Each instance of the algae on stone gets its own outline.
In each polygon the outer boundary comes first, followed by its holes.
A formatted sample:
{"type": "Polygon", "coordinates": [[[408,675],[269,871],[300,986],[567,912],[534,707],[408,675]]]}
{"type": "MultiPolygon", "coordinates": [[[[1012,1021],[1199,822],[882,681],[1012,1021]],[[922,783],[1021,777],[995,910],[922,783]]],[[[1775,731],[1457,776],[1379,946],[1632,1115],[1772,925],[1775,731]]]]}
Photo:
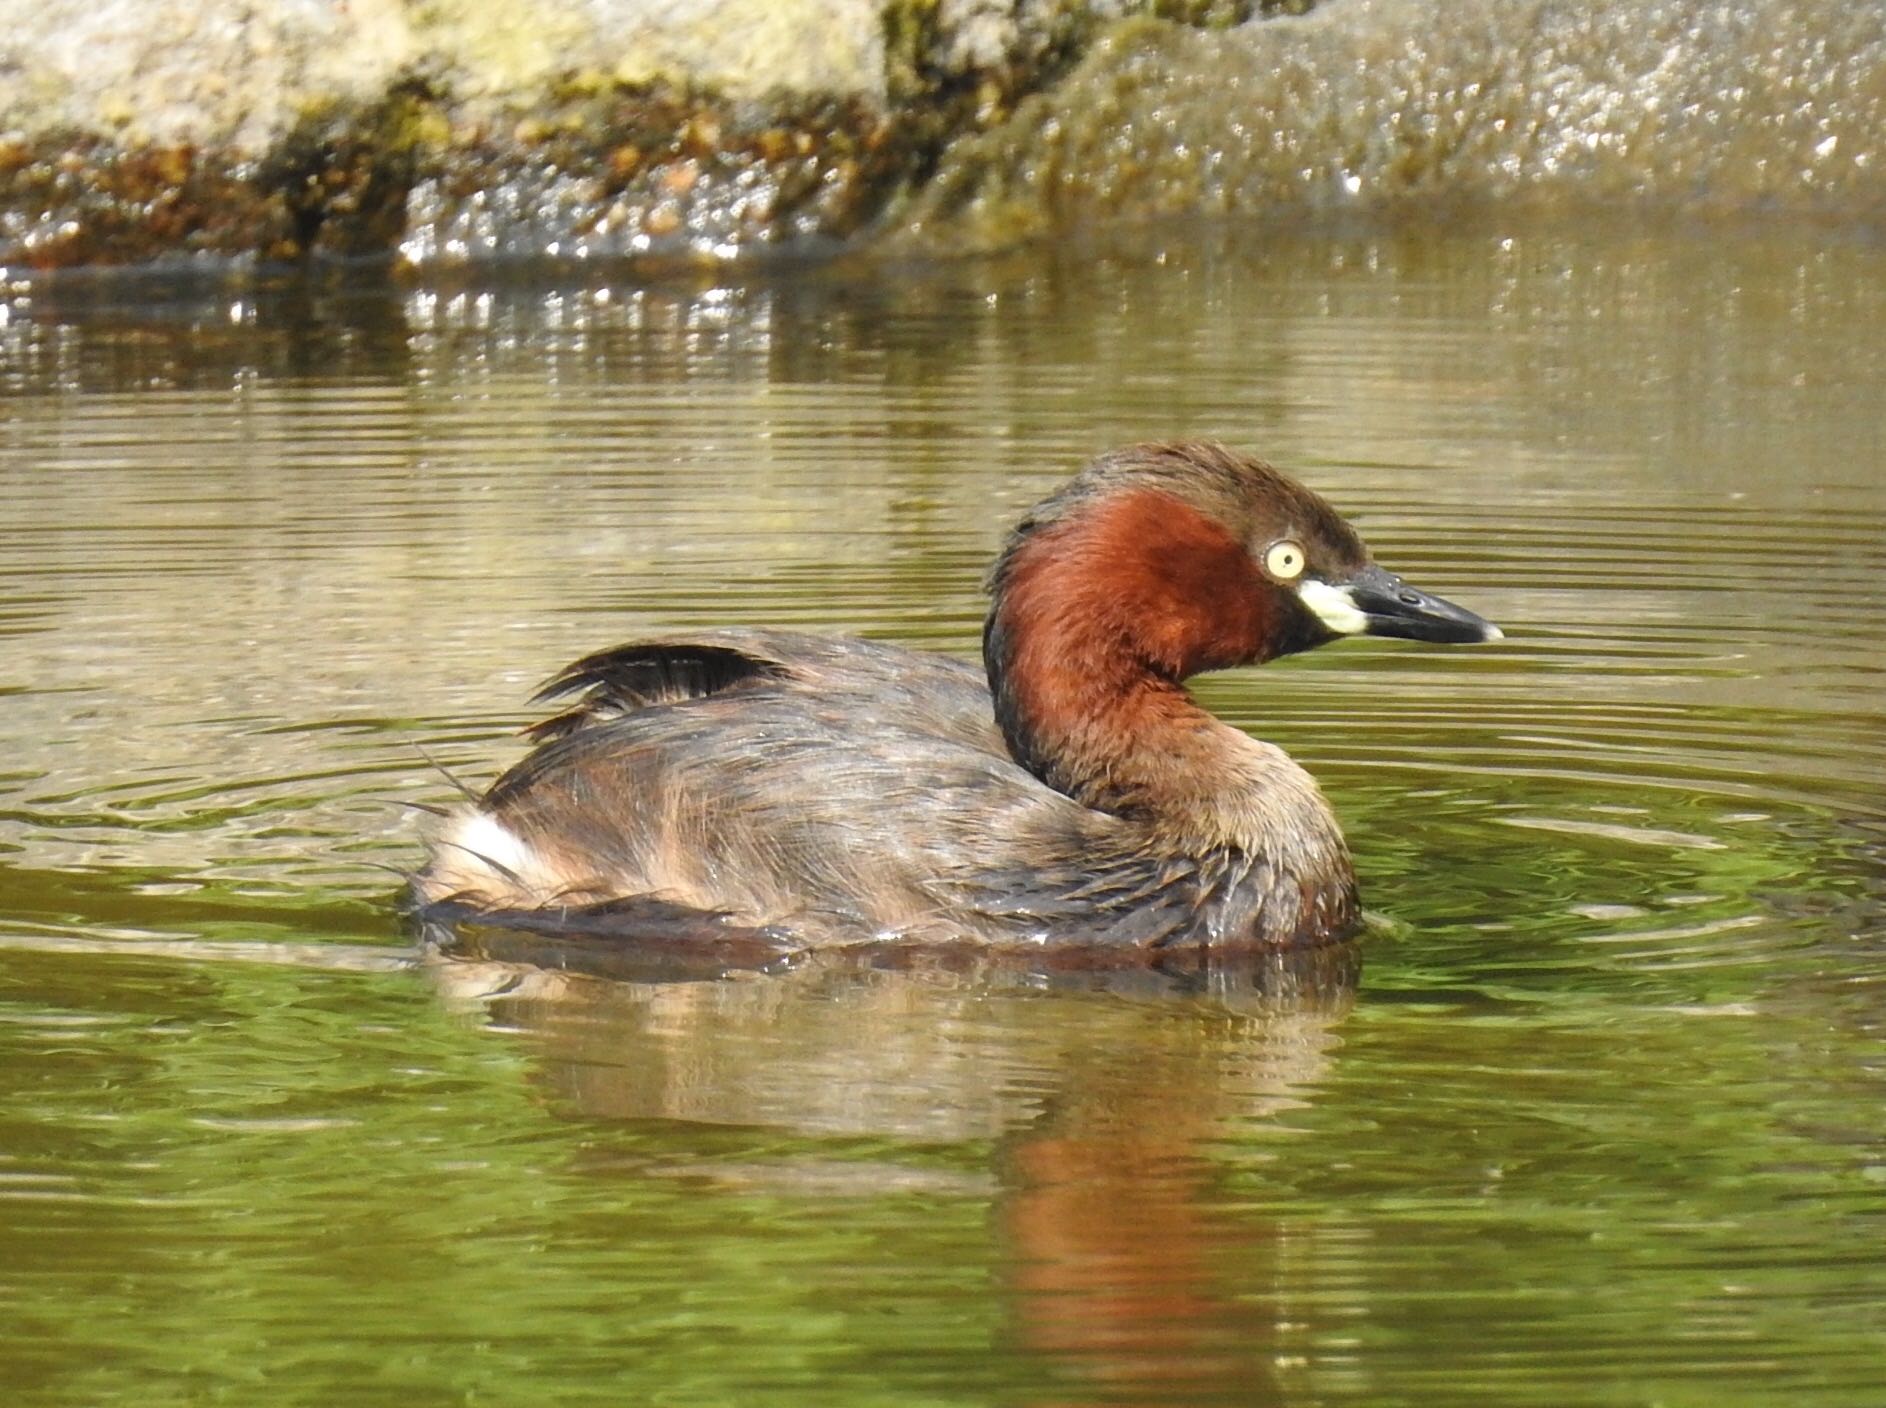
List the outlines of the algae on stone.
{"type": "Polygon", "coordinates": [[[1876,222],[1886,217],[1886,7],[1833,0],[1662,0],[1594,6],[1567,0],[1487,0],[1441,8],[1414,0],[1355,0],[1325,5],[1305,18],[1279,18],[1212,33],[1149,19],[1129,20],[1108,33],[1061,84],[1024,104],[1004,126],[953,148],[934,182],[904,215],[904,239],[929,247],[991,247],[1105,220],[1142,220],[1202,213],[1258,218],[1308,211],[1449,209],[1514,203],[1804,212],[1876,222]]]}
{"type": "Polygon", "coordinates": [[[991,0],[359,0],[262,5],[250,0],[0,0],[0,265],[52,266],[190,256],[243,259],[392,254],[418,264],[515,257],[720,259],[770,247],[831,248],[890,232],[903,246],[952,253],[1111,222],[1209,214],[1263,220],[1319,211],[1437,211],[1508,203],[1784,210],[1864,222],[1886,220],[1886,6],[1826,0],[1471,0],[1443,7],[1410,0],[991,0]]]}

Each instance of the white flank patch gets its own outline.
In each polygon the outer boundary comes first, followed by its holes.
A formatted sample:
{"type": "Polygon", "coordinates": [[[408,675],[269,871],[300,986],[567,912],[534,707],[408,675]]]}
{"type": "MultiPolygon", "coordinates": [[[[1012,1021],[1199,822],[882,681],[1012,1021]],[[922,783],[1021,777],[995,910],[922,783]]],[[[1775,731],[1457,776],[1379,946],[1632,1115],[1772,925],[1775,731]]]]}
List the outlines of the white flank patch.
{"type": "Polygon", "coordinates": [[[480,809],[460,813],[451,821],[442,838],[442,844],[457,850],[460,860],[478,861],[493,869],[495,874],[507,880],[514,878],[530,885],[539,868],[539,859],[529,846],[494,817],[480,809]]]}
{"type": "Polygon", "coordinates": [[[1296,587],[1300,599],[1328,628],[1340,634],[1360,634],[1366,630],[1367,616],[1355,605],[1349,588],[1336,586],[1311,578],[1304,578],[1296,587]]]}

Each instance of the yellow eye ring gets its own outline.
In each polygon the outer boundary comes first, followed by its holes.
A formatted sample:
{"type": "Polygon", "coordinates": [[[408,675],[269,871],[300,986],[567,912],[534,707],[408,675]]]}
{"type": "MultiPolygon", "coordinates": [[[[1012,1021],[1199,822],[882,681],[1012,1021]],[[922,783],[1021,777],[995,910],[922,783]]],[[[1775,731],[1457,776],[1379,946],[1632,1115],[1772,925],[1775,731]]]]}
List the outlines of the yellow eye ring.
{"type": "Polygon", "coordinates": [[[1281,540],[1271,545],[1266,552],[1265,566],[1270,575],[1282,581],[1293,581],[1303,573],[1305,566],[1305,554],[1300,545],[1293,540],[1281,540]]]}

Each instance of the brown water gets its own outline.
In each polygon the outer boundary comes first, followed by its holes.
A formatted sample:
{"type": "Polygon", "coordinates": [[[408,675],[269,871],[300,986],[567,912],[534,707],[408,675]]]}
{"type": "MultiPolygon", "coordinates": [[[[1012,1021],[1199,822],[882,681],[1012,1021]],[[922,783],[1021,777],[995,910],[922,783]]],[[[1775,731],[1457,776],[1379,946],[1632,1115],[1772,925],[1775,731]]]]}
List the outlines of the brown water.
{"type": "Polygon", "coordinates": [[[1886,250],[1817,231],[1697,230],[1298,236],[1260,245],[1217,235],[943,271],[811,269],[717,287],[262,285],[235,293],[153,280],[40,288],[0,306],[0,1376],[11,1403],[1386,1404],[1878,1404],[1886,1369],[1886,250]],[[831,965],[709,982],[632,981],[547,949],[417,956],[392,910],[393,875],[419,856],[412,803],[451,797],[429,757],[476,783],[513,758],[528,689],[574,654],[659,626],[779,622],[974,653],[980,567],[1015,513],[1100,447],[1181,432],[1219,435],[1295,469],[1351,513],[1387,564],[1501,622],[1509,640],[1470,652],[1362,642],[1206,684],[1213,708],[1293,750],[1331,791],[1382,924],[1356,983],[1057,986],[1018,975],[858,972],[831,965]]]}

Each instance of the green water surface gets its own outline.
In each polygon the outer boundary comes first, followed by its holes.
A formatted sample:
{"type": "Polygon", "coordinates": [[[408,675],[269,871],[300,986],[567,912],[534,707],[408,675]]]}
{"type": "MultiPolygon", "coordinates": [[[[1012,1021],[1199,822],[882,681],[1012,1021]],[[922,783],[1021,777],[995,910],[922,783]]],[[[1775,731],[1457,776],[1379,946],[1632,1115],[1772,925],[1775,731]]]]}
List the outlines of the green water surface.
{"type": "Polygon", "coordinates": [[[10,1404],[1180,1404],[1879,1405],[1886,1394],[1886,338],[1886,247],[1812,230],[1713,227],[1242,238],[1223,230],[934,271],[834,268],[649,288],[602,279],[405,287],[362,275],[217,289],[163,280],[58,284],[11,297],[0,333],[0,1374],[10,1404]],[[1376,926],[1355,981],[1061,984],[1023,973],[815,965],[665,982],[518,944],[421,954],[391,904],[432,805],[516,759],[529,688],[570,657],[650,629],[747,622],[848,632],[973,655],[982,566],[1016,514],[1100,448],[1176,434],[1213,434],[1276,459],[1348,511],[1386,565],[1501,622],[1509,639],[1474,651],[1362,642],[1204,683],[1202,698],[1311,766],[1343,814],[1376,926]]]}

